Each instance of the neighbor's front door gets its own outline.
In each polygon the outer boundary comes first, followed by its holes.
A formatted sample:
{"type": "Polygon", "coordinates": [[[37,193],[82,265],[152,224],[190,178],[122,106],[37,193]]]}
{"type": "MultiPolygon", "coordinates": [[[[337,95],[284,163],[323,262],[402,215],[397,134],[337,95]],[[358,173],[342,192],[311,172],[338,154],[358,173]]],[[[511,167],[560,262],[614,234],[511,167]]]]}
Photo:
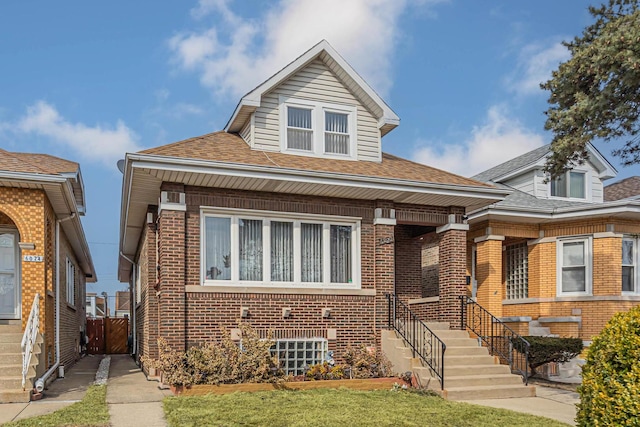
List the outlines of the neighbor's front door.
{"type": "Polygon", "coordinates": [[[19,319],[21,313],[18,261],[17,233],[13,231],[0,230],[0,319],[19,319]]]}

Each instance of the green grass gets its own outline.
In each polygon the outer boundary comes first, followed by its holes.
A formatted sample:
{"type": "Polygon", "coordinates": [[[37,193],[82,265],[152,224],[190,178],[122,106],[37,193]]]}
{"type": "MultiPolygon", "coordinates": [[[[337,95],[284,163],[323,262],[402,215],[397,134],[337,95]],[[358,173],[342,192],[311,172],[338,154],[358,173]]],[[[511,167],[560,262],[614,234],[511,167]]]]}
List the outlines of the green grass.
{"type": "Polygon", "coordinates": [[[82,400],[62,409],[50,414],[25,419],[4,424],[3,427],[50,427],[67,426],[100,427],[109,426],[109,415],[106,400],[106,386],[102,385],[93,385],[88,390],[85,396],[82,400]]]}
{"type": "Polygon", "coordinates": [[[511,427],[515,426],[540,427],[566,426],[566,424],[545,418],[504,410],[448,401],[438,397],[414,392],[330,390],[319,389],[304,391],[276,391],[188,397],[170,397],[164,400],[165,415],[170,426],[285,426],[289,427],[302,426],[443,426],[472,426],[511,427]]]}

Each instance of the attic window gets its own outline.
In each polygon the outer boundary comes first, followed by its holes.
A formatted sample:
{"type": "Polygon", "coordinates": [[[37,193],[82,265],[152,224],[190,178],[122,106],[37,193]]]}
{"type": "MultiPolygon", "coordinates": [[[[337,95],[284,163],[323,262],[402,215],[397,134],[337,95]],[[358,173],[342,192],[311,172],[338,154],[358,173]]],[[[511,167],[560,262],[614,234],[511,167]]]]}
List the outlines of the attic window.
{"type": "Polygon", "coordinates": [[[280,97],[282,151],[321,157],[350,158],[355,158],[355,151],[356,107],[343,105],[331,104],[308,100],[302,100],[280,97]]]}
{"type": "Polygon", "coordinates": [[[586,173],[584,172],[570,171],[550,181],[551,189],[551,197],[557,197],[581,199],[586,199],[586,173]]]}
{"type": "Polygon", "coordinates": [[[287,108],[287,148],[291,149],[295,149],[308,151],[312,151],[313,147],[313,136],[312,115],[312,111],[313,110],[289,106],[287,108]]]}

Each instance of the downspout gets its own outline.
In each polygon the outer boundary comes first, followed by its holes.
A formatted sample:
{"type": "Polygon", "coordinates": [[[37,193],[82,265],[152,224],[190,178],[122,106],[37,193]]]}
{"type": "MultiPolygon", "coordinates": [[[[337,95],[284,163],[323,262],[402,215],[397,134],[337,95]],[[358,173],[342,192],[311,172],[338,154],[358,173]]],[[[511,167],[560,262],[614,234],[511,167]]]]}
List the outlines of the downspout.
{"type": "Polygon", "coordinates": [[[60,270],[59,266],[60,250],[60,223],[75,218],[76,214],[72,213],[71,215],[65,218],[56,220],[55,237],[55,262],[56,276],[55,283],[56,287],[55,296],[56,305],[57,305],[55,312],[55,362],[47,372],[35,382],[35,388],[38,393],[40,393],[44,390],[46,381],[51,375],[60,366],[60,309],[60,270]]]}
{"type": "Polygon", "coordinates": [[[136,315],[137,293],[136,283],[137,277],[137,270],[136,265],[131,259],[124,255],[122,251],[119,252],[120,256],[132,264],[132,284],[130,290],[132,291],[130,295],[130,302],[132,321],[132,343],[131,350],[137,357],[136,324],[136,315]]]}

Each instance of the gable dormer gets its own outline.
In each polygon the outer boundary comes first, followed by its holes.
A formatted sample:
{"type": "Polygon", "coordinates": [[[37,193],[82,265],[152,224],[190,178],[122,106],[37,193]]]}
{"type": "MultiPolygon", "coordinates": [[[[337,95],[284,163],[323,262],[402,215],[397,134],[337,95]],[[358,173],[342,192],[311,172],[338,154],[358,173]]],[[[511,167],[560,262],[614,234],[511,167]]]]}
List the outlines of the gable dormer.
{"type": "Polygon", "coordinates": [[[382,161],[381,138],[399,124],[399,118],[375,92],[327,42],[323,40],[315,46],[242,98],[224,131],[239,134],[252,149],[299,155],[349,160],[382,161]]]}
{"type": "Polygon", "coordinates": [[[550,145],[546,145],[504,163],[479,174],[473,178],[483,181],[502,184],[541,199],[594,203],[600,203],[604,202],[603,191],[603,181],[614,177],[618,173],[615,169],[593,145],[587,144],[588,157],[584,163],[576,166],[555,179],[550,179],[544,171],[545,162],[550,150],[550,145]]]}

